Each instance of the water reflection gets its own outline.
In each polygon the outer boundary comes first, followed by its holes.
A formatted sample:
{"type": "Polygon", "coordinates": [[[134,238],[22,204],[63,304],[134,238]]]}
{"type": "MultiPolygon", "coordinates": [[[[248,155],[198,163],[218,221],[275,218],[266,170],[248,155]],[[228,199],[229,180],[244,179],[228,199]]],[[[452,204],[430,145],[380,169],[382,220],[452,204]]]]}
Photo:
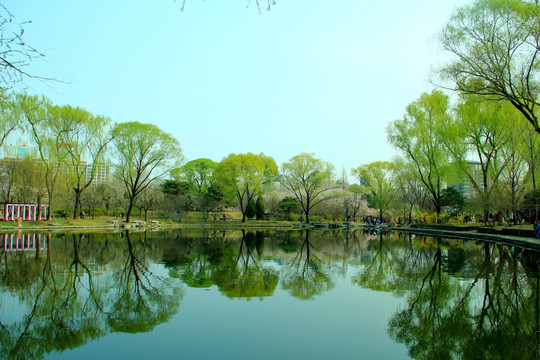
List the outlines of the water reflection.
{"type": "Polygon", "coordinates": [[[32,249],[13,251],[6,243],[12,237],[3,235],[4,245],[0,258],[0,358],[19,358],[38,359],[54,353],[68,351],[115,332],[134,333],[150,333],[177,315],[187,289],[217,289],[221,295],[236,302],[255,299],[263,301],[281,292],[291,299],[310,300],[301,304],[306,307],[331,293],[341,284],[345,296],[353,296],[358,290],[391,294],[403,301],[391,316],[380,319],[387,327],[390,339],[407,347],[410,357],[418,359],[445,358],[538,358],[540,345],[539,254],[517,248],[478,242],[422,237],[397,233],[329,231],[260,231],[176,230],[167,232],[34,234],[25,238],[40,239],[32,249]]]}
{"type": "Polygon", "coordinates": [[[389,321],[389,334],[396,340],[407,345],[411,358],[516,359],[514,358],[535,359],[540,356],[539,307],[539,278],[538,255],[523,250],[490,244],[483,244],[478,252],[471,254],[458,250],[460,259],[471,256],[469,263],[474,264],[474,269],[469,268],[462,278],[457,278],[445,271],[444,243],[437,246],[426,246],[428,240],[426,238],[419,244],[422,250],[413,252],[414,257],[402,257],[399,268],[409,270],[402,275],[407,304],[403,310],[397,312],[389,321]]]}
{"type": "Polygon", "coordinates": [[[312,299],[314,296],[330,290],[335,286],[331,278],[323,269],[321,261],[317,256],[317,251],[310,241],[310,230],[305,230],[305,239],[294,257],[284,268],[282,284],[283,289],[287,290],[292,296],[302,299],[312,299]]]}
{"type": "Polygon", "coordinates": [[[128,231],[122,239],[117,233],[112,242],[109,234],[65,234],[53,239],[49,247],[40,253],[40,248],[36,247],[36,255],[30,258],[27,253],[3,252],[0,275],[1,287],[0,358],[15,358],[38,359],[51,352],[60,352],[77,347],[115,331],[137,332],[150,330],[157,324],[166,320],[177,311],[182,295],[180,283],[153,274],[149,268],[148,246],[140,235],[134,241],[128,231]],[[8,304],[14,308],[3,308],[8,304]]]}
{"type": "Polygon", "coordinates": [[[16,233],[10,233],[0,234],[3,238],[4,251],[26,251],[45,250],[47,246],[48,240],[52,234],[48,233],[24,233],[20,231],[16,233]]]}

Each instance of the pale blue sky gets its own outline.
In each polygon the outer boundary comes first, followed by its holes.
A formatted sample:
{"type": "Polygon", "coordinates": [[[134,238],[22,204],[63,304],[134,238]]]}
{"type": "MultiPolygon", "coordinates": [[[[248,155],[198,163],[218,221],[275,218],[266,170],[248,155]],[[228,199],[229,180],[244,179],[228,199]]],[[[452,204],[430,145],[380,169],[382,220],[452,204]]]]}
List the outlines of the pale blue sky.
{"type": "Polygon", "coordinates": [[[49,87],[33,82],[28,92],[46,95],[56,103],[83,107],[94,113],[109,116],[115,122],[136,121],[155,124],[178,139],[188,160],[204,157],[219,161],[230,153],[262,152],[273,157],[279,165],[302,152],[310,152],[334,165],[337,173],[377,160],[390,160],[396,153],[387,143],[385,129],[388,123],[402,117],[408,104],[433,87],[429,82],[431,68],[443,57],[436,38],[455,7],[468,1],[430,0],[403,1],[319,0],[279,0],[270,12],[260,12],[247,0],[187,0],[186,10],[180,13],[181,1],[166,0],[144,1],[127,0],[113,1],[12,0],[3,2],[19,21],[32,20],[26,27],[25,38],[29,44],[47,53],[46,60],[32,63],[29,72],[70,82],[68,86],[54,83],[49,87]]]}

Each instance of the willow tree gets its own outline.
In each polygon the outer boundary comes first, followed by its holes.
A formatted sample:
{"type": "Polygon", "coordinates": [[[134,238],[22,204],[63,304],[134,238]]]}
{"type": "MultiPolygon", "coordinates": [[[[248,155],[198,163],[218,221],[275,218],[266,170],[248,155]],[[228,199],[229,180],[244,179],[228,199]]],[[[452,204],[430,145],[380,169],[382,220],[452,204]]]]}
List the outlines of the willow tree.
{"type": "Polygon", "coordinates": [[[388,139],[391,144],[403,152],[407,160],[413,164],[419,175],[421,181],[429,193],[437,215],[441,213],[441,201],[442,191],[445,185],[446,177],[449,167],[449,156],[444,144],[444,134],[442,130],[451,119],[449,101],[448,97],[442,91],[434,91],[430,94],[424,93],[418,100],[408,105],[403,119],[394,121],[387,127],[388,139]]]}
{"type": "Polygon", "coordinates": [[[74,213],[73,218],[75,219],[79,216],[79,212],[81,204],[81,194],[91,186],[98,167],[96,165],[104,162],[104,157],[107,146],[112,139],[108,127],[111,122],[109,118],[98,115],[94,115],[82,108],[67,105],[63,106],[54,106],[49,109],[50,115],[53,120],[52,131],[52,136],[57,140],[58,152],[67,164],[68,170],[70,177],[69,183],[75,195],[74,213]]]}
{"type": "Polygon", "coordinates": [[[330,194],[330,190],[339,188],[333,180],[332,182],[333,167],[331,164],[320,159],[315,158],[313,154],[307,153],[302,153],[293,157],[286,163],[282,164],[282,185],[294,195],[299,202],[306,217],[306,223],[309,223],[309,215],[311,211],[315,206],[328,199],[328,195],[330,194]]]}
{"type": "MultiPolygon", "coordinates": [[[[58,135],[63,132],[65,128],[60,111],[54,111],[54,107],[47,97],[39,97],[35,95],[17,94],[16,97],[21,118],[23,122],[21,126],[29,133],[35,143],[37,144],[38,154],[44,167],[44,184],[46,188],[48,201],[49,209],[53,209],[53,205],[55,197],[55,190],[61,176],[66,174],[66,160],[68,153],[65,148],[63,142],[63,138],[58,135]]],[[[52,211],[48,211],[48,219],[52,220],[52,211]]],[[[38,208],[38,213],[42,210],[38,208]]]]}
{"type": "Polygon", "coordinates": [[[494,198],[497,194],[503,172],[511,157],[503,157],[503,150],[509,140],[510,127],[505,123],[522,120],[516,117],[514,109],[507,104],[484,101],[480,96],[465,95],[461,98],[456,110],[456,117],[446,125],[446,131],[445,144],[453,159],[467,179],[474,190],[474,194],[480,202],[485,219],[487,221],[489,213],[494,207],[494,198]]]}
{"type": "Polygon", "coordinates": [[[451,60],[440,71],[443,78],[451,83],[450,87],[462,93],[479,95],[492,100],[504,100],[515,106],[532,125],[537,133],[540,133],[538,105],[540,100],[540,6],[537,1],[503,0],[478,0],[457,9],[444,29],[440,37],[443,49],[452,55],[451,60]]]}
{"type": "Polygon", "coordinates": [[[183,156],[180,144],[177,139],[152,124],[145,124],[137,122],[118,123],[113,129],[113,138],[114,152],[116,156],[117,168],[116,174],[119,179],[124,184],[129,203],[126,215],[126,222],[130,222],[130,218],[137,196],[154,181],[166,175],[173,169],[179,166],[183,156]]]}
{"type": "Polygon", "coordinates": [[[244,154],[230,154],[221,161],[216,172],[218,176],[218,180],[220,184],[224,189],[235,196],[238,202],[242,215],[242,222],[245,222],[247,210],[255,196],[259,194],[262,188],[263,184],[274,180],[278,173],[278,168],[273,158],[265,155],[262,153],[258,155],[250,153],[244,154]]]}
{"type": "Polygon", "coordinates": [[[397,194],[397,188],[396,183],[394,180],[394,169],[391,163],[386,161],[379,161],[357,167],[351,171],[353,176],[357,178],[363,192],[367,197],[371,207],[376,208],[379,212],[379,217],[382,218],[384,211],[388,210],[390,206],[397,194]]]}

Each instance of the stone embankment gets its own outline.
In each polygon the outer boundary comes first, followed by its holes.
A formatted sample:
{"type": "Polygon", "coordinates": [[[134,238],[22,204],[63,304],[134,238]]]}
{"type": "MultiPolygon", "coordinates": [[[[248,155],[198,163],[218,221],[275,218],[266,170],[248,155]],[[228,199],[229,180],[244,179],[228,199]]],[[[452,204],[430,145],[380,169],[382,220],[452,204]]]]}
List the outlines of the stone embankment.
{"type": "Polygon", "coordinates": [[[508,244],[537,251],[540,251],[540,239],[535,239],[533,230],[505,228],[498,230],[491,228],[486,228],[475,226],[466,227],[448,226],[411,225],[409,226],[393,228],[394,231],[410,232],[415,234],[435,236],[476,240],[508,244]]]}

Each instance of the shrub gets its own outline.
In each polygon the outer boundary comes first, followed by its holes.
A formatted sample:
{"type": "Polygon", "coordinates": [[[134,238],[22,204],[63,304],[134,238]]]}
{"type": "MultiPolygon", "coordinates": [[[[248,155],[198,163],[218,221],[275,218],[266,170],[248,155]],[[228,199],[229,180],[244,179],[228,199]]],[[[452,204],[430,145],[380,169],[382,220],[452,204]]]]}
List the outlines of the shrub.
{"type": "Polygon", "coordinates": [[[287,217],[287,221],[300,221],[301,215],[297,214],[289,214],[287,217]]]}

